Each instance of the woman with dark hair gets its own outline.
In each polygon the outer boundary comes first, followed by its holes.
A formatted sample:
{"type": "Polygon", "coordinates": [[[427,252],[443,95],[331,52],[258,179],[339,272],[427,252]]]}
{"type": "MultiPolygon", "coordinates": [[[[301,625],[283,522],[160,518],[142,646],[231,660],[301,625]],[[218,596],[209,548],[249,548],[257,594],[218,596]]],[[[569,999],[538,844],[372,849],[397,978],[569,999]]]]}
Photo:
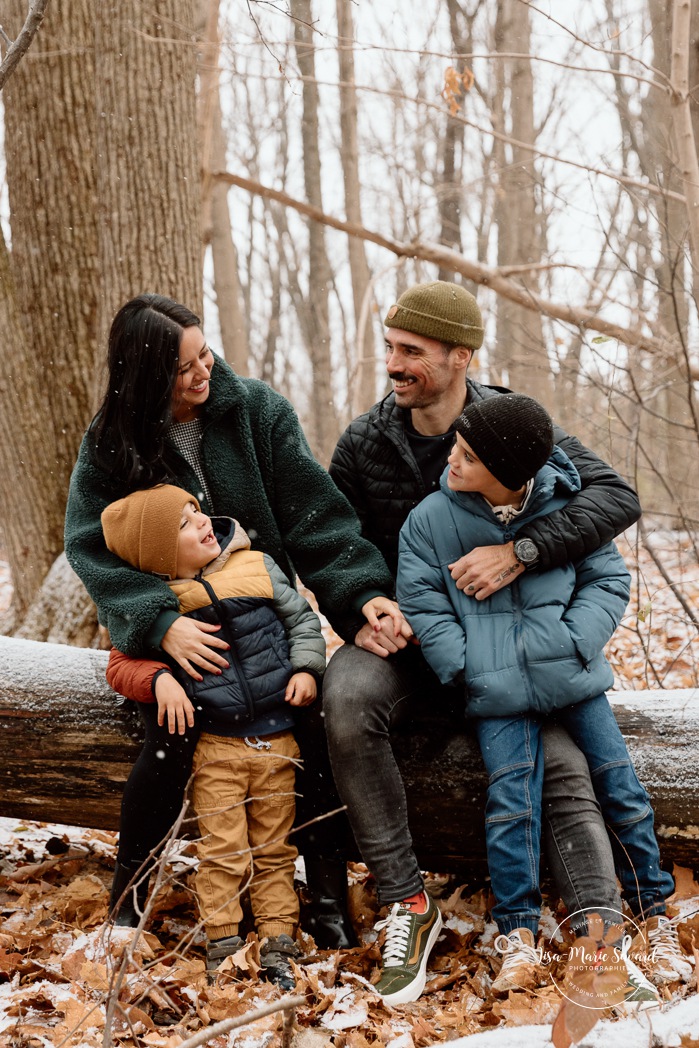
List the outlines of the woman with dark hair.
{"type": "MultiPolygon", "coordinates": [[[[206,514],[234,516],[251,537],[253,547],[269,554],[292,581],[298,572],[339,631],[351,633],[361,606],[376,593],[391,593],[391,576],[375,547],[361,537],[358,521],[350,505],[312,455],[291,405],[262,381],[239,377],[209,349],[195,313],[163,296],[143,294],[125,304],[115,316],[109,336],[107,392],[83,440],[71,481],[66,517],[65,548],[68,559],[90,594],[113,645],[128,656],[152,658],[164,652],[194,678],[225,665],[227,644],[216,635],[219,627],[181,616],[176,596],[164,581],[135,570],[106,549],[100,519],[104,507],[135,490],[167,482],[195,494],[206,514]]],[[[179,814],[200,729],[180,718],[175,733],[159,722],[156,704],[137,703],[145,728],[145,743],[124,788],[118,855],[110,909],[114,908],[139,867],[153,856],[179,814]]],[[[312,907],[306,926],[321,947],[346,946],[353,940],[345,909],[346,875],[344,857],[329,822],[313,824],[301,840],[312,907]]],[[[310,711],[297,721],[297,738],[306,767],[300,783],[299,823],[339,807],[327,759],[321,718],[310,711]]],[[[138,922],[138,910],[128,895],[114,919],[129,926],[138,922]]],[[[148,878],[140,880],[140,901],[144,901],[148,878]]]]}

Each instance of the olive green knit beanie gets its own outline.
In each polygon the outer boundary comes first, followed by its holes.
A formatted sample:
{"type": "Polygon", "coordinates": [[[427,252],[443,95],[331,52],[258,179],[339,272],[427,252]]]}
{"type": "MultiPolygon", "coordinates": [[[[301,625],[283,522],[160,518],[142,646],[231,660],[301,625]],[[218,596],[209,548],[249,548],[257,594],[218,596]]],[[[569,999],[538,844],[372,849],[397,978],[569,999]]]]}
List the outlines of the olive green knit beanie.
{"type": "Polygon", "coordinates": [[[384,322],[386,326],[404,330],[443,342],[467,347],[476,350],[482,345],[484,334],[481,312],[473,295],[459,285],[444,280],[416,285],[405,291],[394,305],[389,309],[384,322]]]}
{"type": "Polygon", "coordinates": [[[146,490],[137,491],[107,506],[101,516],[102,527],[107,548],[129,564],[141,571],[163,575],[173,579],[177,577],[177,558],[180,527],[183,509],[191,502],[200,510],[198,500],[183,489],[173,485],[162,484],[146,490]]]}

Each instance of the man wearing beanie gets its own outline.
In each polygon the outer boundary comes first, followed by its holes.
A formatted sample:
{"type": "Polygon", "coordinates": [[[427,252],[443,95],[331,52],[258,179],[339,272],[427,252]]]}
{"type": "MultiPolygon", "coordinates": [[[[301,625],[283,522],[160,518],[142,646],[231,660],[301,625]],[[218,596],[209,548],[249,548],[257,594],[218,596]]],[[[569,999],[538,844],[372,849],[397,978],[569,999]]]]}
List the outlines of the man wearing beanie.
{"type": "MultiPolygon", "coordinates": [[[[508,394],[468,405],[456,421],[456,438],[437,492],[425,498],[410,514],[400,533],[397,597],[421,645],[421,652],[443,685],[453,686],[464,694],[466,715],[473,720],[489,782],[486,815],[487,855],[495,904],[491,909],[500,933],[494,945],[505,958],[491,989],[497,994],[533,987],[548,979],[535,950],[541,906],[539,883],[543,769],[542,724],[554,712],[581,749],[593,773],[596,798],[617,845],[617,870],[626,903],[649,941],[664,935],[661,957],[647,959],[649,973],[658,982],[689,978],[691,966],[681,952],[674,923],[665,917],[666,899],[674,890],[673,878],[662,870],[648,795],[639,782],[604,690],[613,685],[613,673],[602,652],[626,610],[631,578],[613,542],[574,562],[545,571],[519,572],[516,581],[483,601],[474,600],[456,586],[448,567],[475,548],[509,542],[528,521],[545,516],[566,505],[581,487],[577,471],[560,447],[554,447],[552,422],[543,407],[530,397],[508,394]]],[[[657,1005],[658,994],[623,950],[629,999],[657,1005]]]]}
{"type": "MultiPolygon", "coordinates": [[[[381,904],[391,907],[386,926],[382,977],[377,987],[391,1004],[417,1000],[424,986],[429,952],[439,932],[439,912],[427,896],[409,832],[405,791],[391,748],[390,733],[426,707],[452,718],[463,705],[461,691],[441,684],[410,637],[409,627],[396,636],[392,623],[382,618],[380,632],[368,629],[357,619],[355,643],[342,646],[331,658],[324,680],[324,712],[334,776],[362,856],[376,880],[381,904]]],[[[396,577],[399,532],[410,511],[427,495],[436,490],[454,440],[454,422],[466,405],[481,404],[506,392],[467,378],[472,354],[483,344],[484,324],[474,296],[458,284],[434,280],[408,289],[386,313],[386,367],[394,389],[368,412],[355,419],[340,438],[330,468],[331,477],[359,514],[363,535],[378,547],[396,577]]],[[[559,509],[518,529],[516,546],[511,541],[474,550],[452,566],[456,584],[469,600],[486,600],[525,571],[549,570],[593,552],[639,519],[640,509],[635,492],[610,468],[576,440],[555,427],[554,438],[576,466],[582,489],[559,509]]],[[[562,729],[547,725],[544,797],[553,847],[549,859],[560,891],[571,912],[592,903],[619,909],[613,861],[584,758],[562,729]]]]}

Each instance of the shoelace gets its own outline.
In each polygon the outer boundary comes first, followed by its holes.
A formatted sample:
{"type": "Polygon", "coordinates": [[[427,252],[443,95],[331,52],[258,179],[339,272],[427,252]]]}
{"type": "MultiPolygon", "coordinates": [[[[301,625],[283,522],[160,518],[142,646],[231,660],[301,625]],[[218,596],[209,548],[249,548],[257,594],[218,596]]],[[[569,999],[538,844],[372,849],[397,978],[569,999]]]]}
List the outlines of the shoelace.
{"type": "Polygon", "coordinates": [[[657,998],[657,993],[652,985],[640,969],[629,955],[629,950],[634,938],[629,933],[623,937],[619,954],[619,958],[625,964],[630,985],[639,990],[650,992],[657,998]]]}
{"type": "Polygon", "coordinates": [[[520,937],[512,938],[504,934],[497,937],[494,944],[496,951],[504,955],[504,958],[500,974],[506,973],[512,968],[524,962],[535,966],[541,963],[541,953],[536,947],[531,947],[522,941],[520,937]]]}
{"type": "Polygon", "coordinates": [[[412,912],[403,910],[399,914],[400,904],[395,903],[387,917],[383,920],[376,923],[375,928],[378,932],[386,928],[386,937],[382,952],[383,968],[403,965],[405,960],[411,929],[411,922],[412,912]]]}
{"type": "Polygon", "coordinates": [[[678,937],[677,926],[679,918],[670,918],[663,916],[659,916],[657,926],[647,931],[650,950],[654,953],[655,957],[672,963],[678,960],[686,962],[681,950],[678,937]]]}

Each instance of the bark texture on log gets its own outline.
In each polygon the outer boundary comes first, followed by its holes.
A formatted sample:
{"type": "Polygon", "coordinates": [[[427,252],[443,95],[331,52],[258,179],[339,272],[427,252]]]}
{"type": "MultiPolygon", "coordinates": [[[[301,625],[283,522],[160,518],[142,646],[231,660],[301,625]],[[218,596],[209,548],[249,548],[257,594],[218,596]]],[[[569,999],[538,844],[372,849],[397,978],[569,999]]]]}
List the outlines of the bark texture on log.
{"type": "MultiPolygon", "coordinates": [[[[140,724],[133,703],[121,702],[105,683],[106,652],[0,637],[0,815],[114,829],[118,824],[121,789],[139,748],[140,724]]],[[[431,717],[413,725],[412,733],[397,736],[394,749],[406,783],[414,845],[423,868],[446,872],[462,872],[484,864],[483,816],[486,781],[475,741],[468,732],[431,717]]],[[[699,694],[695,691],[638,691],[613,695],[613,705],[639,776],[651,795],[656,815],[656,828],[664,857],[695,868],[699,867],[699,763],[695,757],[699,727],[699,694]]]]}

